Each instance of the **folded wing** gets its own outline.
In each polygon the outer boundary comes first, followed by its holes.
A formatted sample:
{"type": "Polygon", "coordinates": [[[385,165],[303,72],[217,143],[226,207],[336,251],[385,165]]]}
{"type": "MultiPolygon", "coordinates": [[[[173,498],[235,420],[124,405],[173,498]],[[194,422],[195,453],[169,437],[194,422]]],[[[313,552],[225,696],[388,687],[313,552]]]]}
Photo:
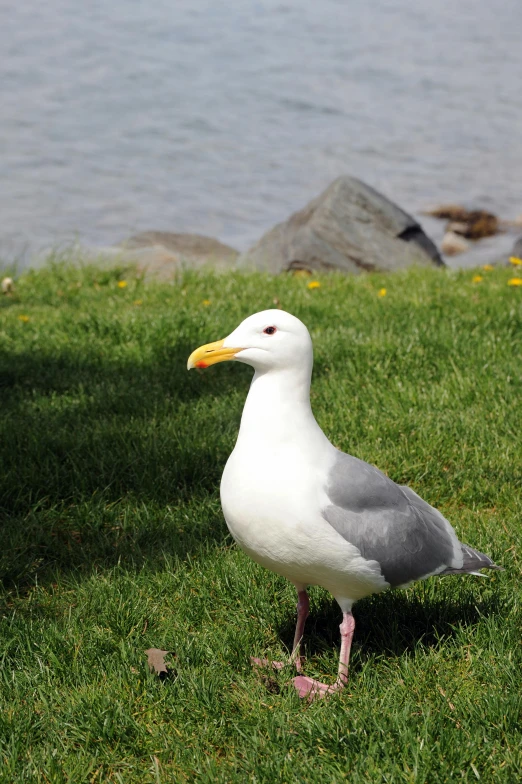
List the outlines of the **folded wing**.
{"type": "Polygon", "coordinates": [[[364,558],[378,562],[384,577],[391,586],[400,586],[431,575],[474,572],[484,567],[497,568],[489,557],[460,543],[451,525],[440,512],[423,500],[410,488],[398,485],[373,466],[339,451],[325,489],[330,502],[323,510],[323,516],[341,536],[358,548],[364,558]]]}

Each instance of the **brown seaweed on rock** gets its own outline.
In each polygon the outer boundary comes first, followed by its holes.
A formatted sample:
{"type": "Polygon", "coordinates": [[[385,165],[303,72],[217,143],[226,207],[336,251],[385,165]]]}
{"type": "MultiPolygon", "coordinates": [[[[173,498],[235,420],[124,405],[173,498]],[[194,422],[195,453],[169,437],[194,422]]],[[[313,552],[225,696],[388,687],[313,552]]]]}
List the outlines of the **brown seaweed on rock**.
{"type": "Polygon", "coordinates": [[[425,211],[424,214],[441,219],[445,219],[449,221],[446,227],[446,231],[449,231],[469,239],[475,240],[490,236],[496,235],[500,230],[500,221],[495,215],[484,210],[474,210],[470,211],[458,205],[440,205],[432,209],[425,211]]]}
{"type": "Polygon", "coordinates": [[[447,205],[439,205],[428,210],[422,211],[422,214],[428,215],[440,219],[444,219],[454,221],[465,221],[470,212],[463,207],[456,205],[449,204],[447,205]]]}

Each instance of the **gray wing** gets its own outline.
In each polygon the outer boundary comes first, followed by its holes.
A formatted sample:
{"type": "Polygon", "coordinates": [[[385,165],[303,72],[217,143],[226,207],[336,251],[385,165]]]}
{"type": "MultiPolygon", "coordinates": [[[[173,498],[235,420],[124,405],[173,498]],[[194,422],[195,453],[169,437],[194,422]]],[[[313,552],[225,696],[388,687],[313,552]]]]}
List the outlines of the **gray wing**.
{"type": "Polygon", "coordinates": [[[323,516],[345,539],[358,548],[364,558],[377,561],[386,580],[392,586],[399,586],[434,573],[441,573],[447,570],[460,571],[462,567],[461,545],[448,521],[444,517],[409,488],[398,485],[373,466],[339,451],[336,461],[329,475],[326,491],[331,503],[323,511],[323,516]]]}

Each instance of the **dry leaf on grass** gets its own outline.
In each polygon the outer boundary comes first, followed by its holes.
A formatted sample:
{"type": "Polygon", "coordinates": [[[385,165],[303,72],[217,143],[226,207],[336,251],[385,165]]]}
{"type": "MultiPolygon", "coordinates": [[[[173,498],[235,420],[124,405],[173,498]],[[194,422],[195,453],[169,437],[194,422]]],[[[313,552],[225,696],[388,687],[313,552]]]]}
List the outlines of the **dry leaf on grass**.
{"type": "Polygon", "coordinates": [[[148,665],[151,672],[155,672],[160,677],[165,677],[168,673],[168,669],[165,660],[165,656],[170,652],[154,648],[150,648],[145,651],[148,658],[148,665]]]}

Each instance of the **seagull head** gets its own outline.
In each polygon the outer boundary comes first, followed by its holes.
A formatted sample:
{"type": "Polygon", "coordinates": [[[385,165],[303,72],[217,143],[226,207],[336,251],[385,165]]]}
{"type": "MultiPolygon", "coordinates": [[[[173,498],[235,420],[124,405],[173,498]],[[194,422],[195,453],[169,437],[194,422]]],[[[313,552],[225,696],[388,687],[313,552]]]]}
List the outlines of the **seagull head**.
{"type": "Polygon", "coordinates": [[[231,360],[235,360],[251,365],[258,372],[290,369],[311,370],[313,358],[311,338],[307,328],[299,319],[282,310],[272,309],[253,314],[247,318],[226,338],[202,346],[194,351],[188,359],[187,368],[205,368],[216,363],[231,360]]]}

